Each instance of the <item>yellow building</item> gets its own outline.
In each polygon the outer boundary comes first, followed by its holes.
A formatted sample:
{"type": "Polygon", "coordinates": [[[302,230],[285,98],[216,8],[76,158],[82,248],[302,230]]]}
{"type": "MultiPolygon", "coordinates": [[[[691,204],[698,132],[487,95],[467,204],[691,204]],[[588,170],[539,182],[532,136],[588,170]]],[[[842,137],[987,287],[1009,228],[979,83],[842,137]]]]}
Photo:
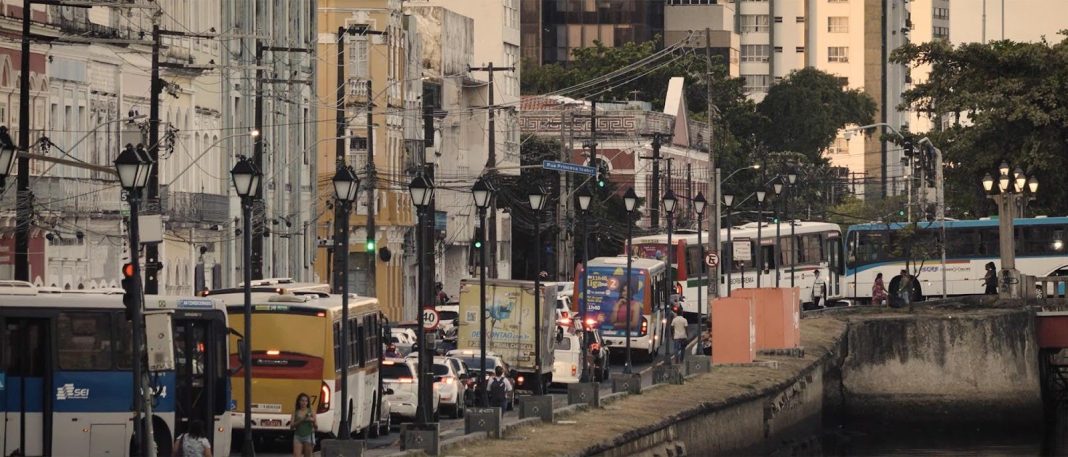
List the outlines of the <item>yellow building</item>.
{"type": "MultiPolygon", "coordinates": [[[[405,74],[407,62],[407,38],[399,0],[318,0],[318,37],[318,136],[322,141],[317,149],[318,165],[319,210],[323,216],[317,226],[318,240],[333,239],[333,188],[331,182],[337,168],[337,132],[335,104],[337,89],[344,82],[345,96],[344,157],[361,179],[360,195],[350,218],[349,273],[350,291],[362,295],[376,295],[389,319],[400,320],[403,316],[406,288],[414,288],[414,269],[407,267],[405,250],[413,251],[411,234],[414,223],[414,208],[408,195],[409,169],[413,163],[405,148],[403,121],[405,115],[419,115],[405,110],[405,74]],[[377,178],[374,183],[375,209],[375,252],[369,256],[367,243],[368,203],[367,131],[368,77],[371,81],[373,158],[377,178]],[[339,82],[337,71],[338,32],[340,27],[355,31],[345,36],[345,81],[339,82]]],[[[327,248],[320,248],[313,263],[319,278],[331,278],[333,257],[327,248]]]]}

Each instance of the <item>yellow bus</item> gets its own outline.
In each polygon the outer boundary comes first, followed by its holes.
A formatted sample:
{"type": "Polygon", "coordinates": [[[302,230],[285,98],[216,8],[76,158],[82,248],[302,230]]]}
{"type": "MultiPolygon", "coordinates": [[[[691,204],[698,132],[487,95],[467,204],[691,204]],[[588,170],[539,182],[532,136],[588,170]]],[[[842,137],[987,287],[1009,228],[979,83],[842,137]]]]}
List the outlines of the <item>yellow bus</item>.
{"type": "MultiPolygon", "coordinates": [[[[288,435],[296,398],[301,392],[308,395],[317,412],[317,436],[336,437],[339,429],[341,404],[340,329],[343,297],[325,292],[328,286],[313,284],[253,284],[252,299],[251,363],[252,367],[252,424],[254,436],[288,435]]],[[[373,437],[383,432],[388,433],[388,423],[380,423],[379,418],[389,414],[379,414],[379,371],[382,348],[382,319],[377,298],[350,295],[349,306],[350,324],[348,394],[351,432],[373,437]]],[[[244,431],[244,373],[239,350],[239,341],[244,335],[244,297],[240,287],[206,292],[205,295],[225,301],[234,333],[231,337],[231,366],[238,367],[231,376],[232,395],[236,404],[231,407],[231,421],[235,433],[244,431]]]]}

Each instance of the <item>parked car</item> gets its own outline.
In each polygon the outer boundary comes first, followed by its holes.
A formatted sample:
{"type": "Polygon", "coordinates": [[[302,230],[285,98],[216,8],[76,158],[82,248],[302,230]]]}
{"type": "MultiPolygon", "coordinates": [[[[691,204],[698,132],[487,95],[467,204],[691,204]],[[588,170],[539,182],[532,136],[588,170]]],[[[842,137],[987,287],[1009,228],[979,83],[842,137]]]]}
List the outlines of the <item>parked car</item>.
{"type": "Polygon", "coordinates": [[[509,367],[500,356],[489,351],[486,355],[486,364],[484,369],[480,367],[480,359],[481,351],[468,349],[459,349],[450,351],[445,356],[455,358],[461,360],[468,368],[472,374],[471,378],[478,376],[483,376],[488,380],[495,370],[497,366],[501,366],[512,384],[513,388],[508,397],[508,410],[512,409],[515,404],[515,386],[522,382],[521,377],[517,377],[516,372],[509,367]]]}
{"type": "MultiPolygon", "coordinates": [[[[381,375],[385,394],[383,398],[390,403],[392,418],[414,420],[416,413],[418,385],[418,380],[414,375],[418,371],[415,362],[411,360],[390,358],[383,361],[381,375]]],[[[436,421],[439,415],[440,395],[437,389],[432,389],[432,415],[436,421]]]]}
{"type": "Polygon", "coordinates": [[[390,342],[396,346],[398,352],[401,356],[405,356],[410,353],[411,353],[416,343],[416,336],[412,330],[407,328],[391,328],[390,331],[391,335],[390,342]]]}

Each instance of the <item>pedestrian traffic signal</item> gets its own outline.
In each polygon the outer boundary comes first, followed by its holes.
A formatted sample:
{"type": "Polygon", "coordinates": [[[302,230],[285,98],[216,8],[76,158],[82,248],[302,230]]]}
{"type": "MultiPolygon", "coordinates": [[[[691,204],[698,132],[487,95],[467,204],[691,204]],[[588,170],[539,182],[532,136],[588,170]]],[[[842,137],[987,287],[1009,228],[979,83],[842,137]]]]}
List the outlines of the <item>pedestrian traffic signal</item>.
{"type": "Polygon", "coordinates": [[[138,291],[135,279],[136,272],[133,263],[128,263],[123,265],[122,270],[123,277],[121,281],[121,285],[124,290],[123,300],[125,317],[127,321],[132,321],[136,308],[138,305],[137,295],[138,291]]]}

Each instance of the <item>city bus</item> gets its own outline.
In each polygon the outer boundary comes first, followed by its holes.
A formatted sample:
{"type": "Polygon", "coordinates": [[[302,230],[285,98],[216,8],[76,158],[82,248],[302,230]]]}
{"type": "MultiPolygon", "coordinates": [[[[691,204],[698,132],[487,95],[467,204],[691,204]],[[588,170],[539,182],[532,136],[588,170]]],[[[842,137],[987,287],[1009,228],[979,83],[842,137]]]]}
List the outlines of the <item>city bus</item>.
{"type": "MultiPolygon", "coordinates": [[[[776,274],[779,274],[779,286],[789,288],[792,274],[803,302],[811,301],[815,272],[820,270],[820,275],[827,286],[827,297],[833,299],[842,295],[841,268],[843,254],[840,227],[832,223],[803,221],[783,221],[780,225],[779,249],[776,256],[775,223],[764,223],[759,232],[764,265],[760,281],[761,287],[776,287],[776,274]],[[793,223],[793,236],[789,230],[793,223]]],[[[699,285],[704,291],[701,297],[707,297],[709,269],[702,258],[696,231],[683,230],[672,234],[672,261],[675,277],[673,293],[680,293],[684,296],[683,309],[684,314],[696,314],[698,310],[697,290],[699,285]]],[[[731,265],[729,283],[731,290],[757,286],[757,273],[755,269],[758,238],[757,224],[753,222],[731,228],[729,241],[727,228],[721,229],[719,295],[727,297],[728,273],[726,262],[731,262],[732,241],[750,244],[750,260],[735,260],[731,265]]],[[[633,238],[633,253],[638,257],[667,261],[667,234],[657,234],[633,238]]],[[[704,252],[708,253],[709,231],[701,233],[701,241],[707,245],[704,252]]],[[[701,309],[707,313],[707,306],[702,304],[701,309]]]]}
{"type": "MultiPolygon", "coordinates": [[[[626,274],[627,256],[614,257],[601,257],[588,260],[588,279],[587,315],[582,317],[585,322],[599,327],[606,344],[611,351],[622,352],[626,346],[627,325],[627,288],[632,291],[630,303],[630,348],[650,357],[660,350],[666,324],[663,307],[668,299],[668,293],[663,287],[666,277],[666,263],[657,260],[633,257],[629,281],[626,274]]],[[[575,292],[581,294],[581,267],[576,274],[575,292]]]]}
{"type": "MultiPolygon", "coordinates": [[[[942,223],[937,221],[916,223],[916,232],[909,241],[911,245],[925,247],[909,249],[910,258],[904,258],[905,250],[898,248],[901,231],[910,225],[899,223],[872,223],[849,226],[846,236],[846,264],[844,281],[847,295],[860,302],[870,302],[874,277],[883,272],[884,285],[889,288],[890,280],[909,264],[911,273],[917,276],[924,296],[941,296],[943,292],[941,251],[942,223]]],[[[999,220],[995,219],[945,221],[945,294],[949,296],[980,294],[984,292],[985,265],[991,261],[1000,272],[999,220]]],[[[1023,275],[1047,276],[1068,272],[1068,255],[1065,236],[1068,232],[1068,217],[1037,217],[1014,219],[1016,267],[1023,275]]]]}
{"type": "MultiPolygon", "coordinates": [[[[133,410],[134,385],[131,364],[131,324],[126,319],[122,295],[86,293],[35,293],[33,285],[4,283],[0,288],[0,410],[4,426],[0,434],[0,448],[5,456],[20,450],[25,456],[128,456],[134,447],[133,410]]],[[[146,311],[171,311],[175,369],[150,373],[153,434],[160,455],[171,455],[172,441],[187,428],[191,420],[201,420],[214,449],[229,450],[231,438],[230,421],[227,410],[230,403],[227,349],[227,317],[222,304],[215,300],[196,297],[145,296],[146,311]]]]}
{"type": "MultiPolygon", "coordinates": [[[[251,357],[253,385],[252,422],[254,437],[288,436],[296,398],[302,392],[309,396],[317,414],[317,434],[324,437],[337,437],[340,425],[341,383],[340,348],[342,296],[328,293],[329,285],[280,282],[252,283],[252,310],[251,357]]],[[[380,427],[379,366],[382,351],[380,307],[376,298],[349,295],[349,346],[348,399],[351,432],[376,437],[384,427],[380,427]]],[[[208,291],[204,295],[225,300],[235,334],[244,335],[244,298],[242,288],[208,291]]],[[[236,434],[244,432],[244,372],[242,367],[233,374],[231,381],[236,406],[232,412],[232,425],[236,434]]],[[[233,366],[239,366],[238,336],[233,334],[230,358],[233,366]]]]}

